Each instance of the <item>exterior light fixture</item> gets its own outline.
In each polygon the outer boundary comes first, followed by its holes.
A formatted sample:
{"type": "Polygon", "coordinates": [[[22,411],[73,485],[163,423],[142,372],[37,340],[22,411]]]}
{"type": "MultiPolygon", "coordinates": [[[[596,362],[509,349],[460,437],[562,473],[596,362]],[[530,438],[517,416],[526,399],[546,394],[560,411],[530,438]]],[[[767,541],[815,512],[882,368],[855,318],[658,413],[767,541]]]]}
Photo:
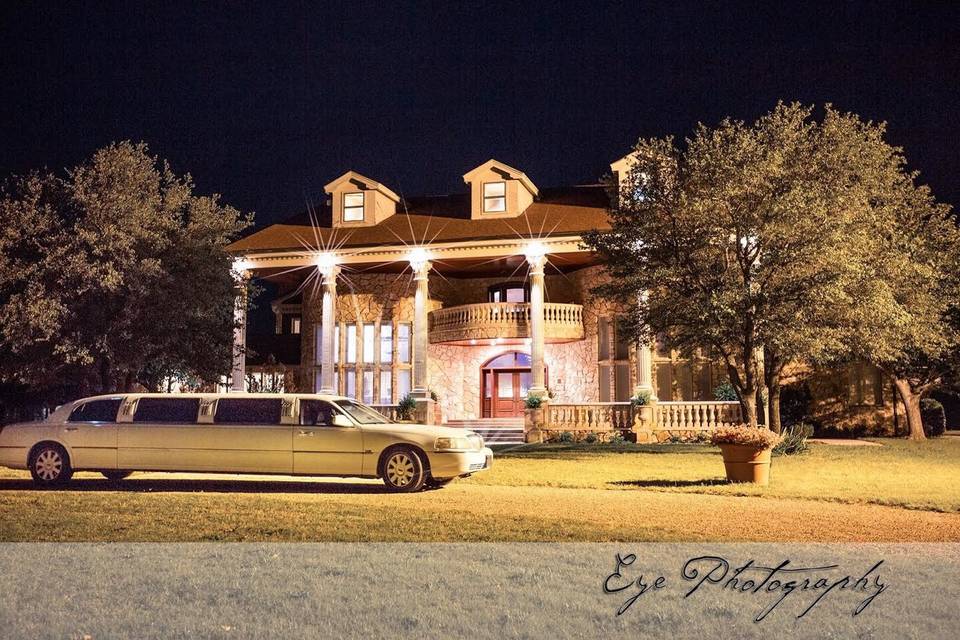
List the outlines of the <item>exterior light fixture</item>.
{"type": "Polygon", "coordinates": [[[252,268],[253,264],[252,262],[244,257],[235,258],[231,267],[232,272],[237,276],[241,276],[252,268]]]}
{"type": "Polygon", "coordinates": [[[533,262],[543,258],[547,254],[546,247],[540,242],[535,240],[527,243],[525,250],[525,256],[528,261],[533,262]]]}
{"type": "Polygon", "coordinates": [[[471,339],[470,342],[471,345],[476,345],[477,343],[476,339],[471,339]]]}
{"type": "Polygon", "coordinates": [[[407,258],[412,268],[416,271],[420,270],[429,261],[430,257],[429,252],[422,247],[416,247],[408,253],[407,258]]]}
{"type": "Polygon", "coordinates": [[[322,271],[328,271],[337,265],[337,258],[335,254],[329,252],[319,253],[316,259],[316,266],[322,271]]]}

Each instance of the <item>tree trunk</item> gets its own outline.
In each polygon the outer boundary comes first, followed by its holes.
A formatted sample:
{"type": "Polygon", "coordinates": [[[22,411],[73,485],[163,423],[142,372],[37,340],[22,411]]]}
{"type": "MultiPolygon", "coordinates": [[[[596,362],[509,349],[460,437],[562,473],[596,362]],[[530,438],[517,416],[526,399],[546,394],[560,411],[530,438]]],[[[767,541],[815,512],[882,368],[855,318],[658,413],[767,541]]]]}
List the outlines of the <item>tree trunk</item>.
{"type": "Polygon", "coordinates": [[[751,427],[758,427],[757,415],[756,390],[742,393],[741,402],[741,406],[743,410],[743,422],[751,427]]]}
{"type": "Polygon", "coordinates": [[[782,431],[780,411],[780,394],[781,390],[780,377],[782,366],[779,358],[768,349],[764,350],[764,378],[767,389],[767,409],[766,424],[771,431],[778,434],[782,431]]]}
{"type": "Polygon", "coordinates": [[[757,408],[756,401],[757,387],[755,382],[756,378],[748,370],[747,375],[741,377],[740,373],[735,366],[728,361],[727,366],[728,375],[731,383],[738,393],[738,399],[741,405],[742,421],[749,426],[757,427],[757,408]]]}
{"type": "Polygon", "coordinates": [[[917,441],[926,439],[922,424],[920,408],[920,394],[914,391],[908,381],[903,379],[894,378],[894,383],[905,409],[905,414],[909,435],[909,439],[917,441]]]}

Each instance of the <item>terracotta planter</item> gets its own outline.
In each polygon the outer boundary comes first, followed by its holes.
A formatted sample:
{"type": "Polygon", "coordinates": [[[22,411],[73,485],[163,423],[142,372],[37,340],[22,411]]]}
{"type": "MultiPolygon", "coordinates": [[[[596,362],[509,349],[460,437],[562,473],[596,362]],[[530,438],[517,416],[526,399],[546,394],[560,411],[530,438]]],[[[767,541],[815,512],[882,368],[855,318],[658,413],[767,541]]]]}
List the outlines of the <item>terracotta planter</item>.
{"type": "Polygon", "coordinates": [[[719,444],[722,454],[726,471],[727,479],[732,482],[749,482],[768,486],[771,460],[771,448],[760,449],[750,446],[734,444],[719,444]]]}

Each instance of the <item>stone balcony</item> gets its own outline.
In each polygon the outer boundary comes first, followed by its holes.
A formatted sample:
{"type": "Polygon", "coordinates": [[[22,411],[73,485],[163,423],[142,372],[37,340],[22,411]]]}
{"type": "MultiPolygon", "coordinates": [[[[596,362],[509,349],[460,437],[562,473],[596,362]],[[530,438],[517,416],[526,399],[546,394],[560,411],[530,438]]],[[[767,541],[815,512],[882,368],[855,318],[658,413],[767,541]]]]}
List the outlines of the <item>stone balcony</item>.
{"type": "MultiPolygon", "coordinates": [[[[498,344],[518,344],[530,337],[530,303],[484,303],[463,305],[436,310],[429,314],[429,342],[436,343],[469,345],[496,340],[498,344]]],[[[583,339],[584,333],[581,304],[544,303],[545,342],[552,343],[570,342],[583,339]]]]}

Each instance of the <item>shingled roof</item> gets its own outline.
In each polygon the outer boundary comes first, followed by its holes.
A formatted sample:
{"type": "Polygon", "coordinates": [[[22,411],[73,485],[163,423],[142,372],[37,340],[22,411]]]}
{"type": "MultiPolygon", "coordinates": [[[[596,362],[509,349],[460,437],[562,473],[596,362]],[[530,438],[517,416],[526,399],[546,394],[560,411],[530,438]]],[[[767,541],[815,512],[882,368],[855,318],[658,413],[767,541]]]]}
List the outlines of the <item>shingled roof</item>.
{"type": "Polygon", "coordinates": [[[331,213],[328,205],[320,208],[313,214],[319,226],[312,227],[310,215],[306,212],[253,233],[231,244],[227,249],[238,252],[302,250],[305,244],[315,245],[317,233],[325,246],[336,231],[337,244],[350,247],[393,245],[401,241],[410,242],[420,241],[447,242],[509,238],[531,234],[574,235],[594,229],[609,229],[607,192],[603,185],[583,186],[541,190],[539,199],[518,217],[483,220],[470,220],[470,194],[417,197],[401,200],[396,214],[373,226],[333,230],[331,226],[331,213]]]}

